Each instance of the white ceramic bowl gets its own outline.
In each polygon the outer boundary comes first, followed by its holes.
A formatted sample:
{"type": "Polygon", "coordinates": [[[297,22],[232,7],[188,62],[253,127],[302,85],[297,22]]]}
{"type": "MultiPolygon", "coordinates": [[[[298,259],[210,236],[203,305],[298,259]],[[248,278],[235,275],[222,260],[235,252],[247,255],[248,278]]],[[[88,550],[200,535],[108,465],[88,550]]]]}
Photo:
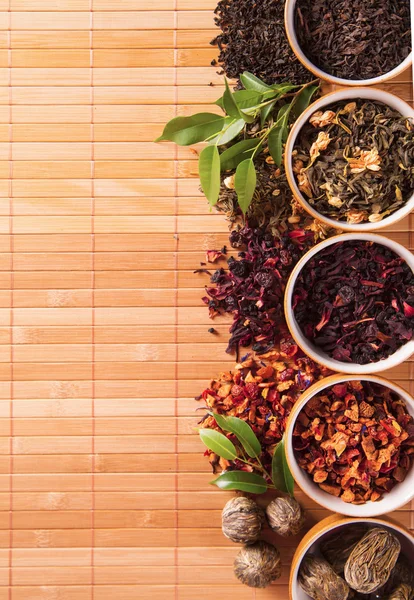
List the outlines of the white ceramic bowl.
{"type": "Polygon", "coordinates": [[[293,169],[292,162],[292,155],[299,132],[315,111],[325,110],[327,106],[343,100],[349,100],[364,99],[378,101],[391,107],[405,117],[414,119],[414,109],[400,98],[388,92],[373,88],[360,87],[333,92],[322,97],[307,108],[293,125],[286,144],[285,153],[285,168],[289,184],[293,194],[307,212],[315,218],[337,229],[344,231],[374,231],[392,225],[408,215],[414,208],[414,194],[407,198],[403,206],[377,223],[368,223],[353,224],[343,221],[336,220],[321,214],[312,207],[299,189],[293,169]]]}
{"type": "Polygon", "coordinates": [[[395,392],[405,401],[408,412],[414,417],[414,399],[407,391],[389,380],[376,376],[365,375],[361,376],[339,375],[334,375],[318,382],[309,388],[299,399],[295,404],[288,419],[285,436],[286,454],[289,467],[296,482],[303,491],[318,504],[331,511],[355,517],[371,517],[388,513],[400,508],[414,498],[414,469],[412,465],[404,481],[396,485],[389,493],[385,493],[382,499],[375,502],[370,502],[360,505],[350,504],[322,490],[298,464],[293,447],[293,432],[298,415],[310,399],[333,385],[351,380],[366,381],[372,381],[389,388],[395,392]]]}
{"type": "Polygon", "coordinates": [[[286,287],[284,301],[284,308],[286,320],[291,334],[299,346],[309,357],[333,371],[359,375],[377,373],[397,366],[409,358],[414,352],[414,339],[407,342],[387,358],[379,361],[362,365],[335,360],[306,338],[296,321],[292,305],[293,294],[297,278],[304,265],[314,256],[323,249],[339,242],[350,240],[362,240],[375,242],[387,247],[403,258],[414,273],[414,256],[410,251],[398,243],[381,235],[369,233],[349,233],[334,236],[319,243],[310,250],[299,260],[291,274],[286,287]]]}
{"type": "Polygon", "coordinates": [[[412,565],[414,562],[414,540],[410,532],[393,520],[387,518],[379,519],[370,518],[364,519],[348,518],[337,515],[333,515],[324,519],[315,525],[304,537],[301,541],[293,557],[289,585],[289,596],[290,600],[311,600],[298,583],[298,574],[301,563],[305,555],[309,552],[320,555],[319,547],[322,540],[327,536],[342,529],[348,525],[355,523],[365,523],[372,527],[382,527],[388,530],[398,538],[401,544],[401,552],[408,560],[412,565]]]}
{"type": "Polygon", "coordinates": [[[285,28],[290,45],[294,53],[300,62],[311,72],[317,77],[327,81],[332,84],[344,86],[377,85],[381,84],[397,76],[410,66],[412,61],[412,52],[396,67],[390,71],[379,76],[362,80],[358,80],[346,79],[334,76],[320,69],[309,60],[302,50],[299,44],[296,33],[295,24],[295,12],[296,0],[286,0],[285,9],[285,28]]]}

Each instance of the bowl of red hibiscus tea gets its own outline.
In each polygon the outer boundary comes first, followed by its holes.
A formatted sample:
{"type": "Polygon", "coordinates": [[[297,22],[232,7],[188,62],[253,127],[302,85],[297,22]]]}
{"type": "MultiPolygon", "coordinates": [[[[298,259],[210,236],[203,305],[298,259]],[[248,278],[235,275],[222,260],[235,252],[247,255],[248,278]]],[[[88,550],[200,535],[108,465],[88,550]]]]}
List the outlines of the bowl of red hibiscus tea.
{"type": "Polygon", "coordinates": [[[286,286],[284,302],[286,320],[292,336],[306,355],[333,371],[354,374],[371,374],[395,367],[409,358],[414,352],[414,255],[397,242],[376,234],[349,233],[331,237],[316,245],[301,258],[293,270],[286,286]]]}
{"type": "Polygon", "coordinates": [[[353,88],[339,91],[322,97],[305,110],[293,126],[287,140],[285,152],[285,167],[289,184],[295,197],[309,214],[334,228],[344,231],[371,231],[392,225],[409,214],[414,208],[414,109],[405,102],[392,94],[373,88],[353,88]]]}
{"type": "Polygon", "coordinates": [[[306,494],[319,504],[332,511],[355,517],[370,517],[387,513],[402,507],[414,497],[414,471],[413,467],[414,451],[414,398],[397,384],[376,375],[333,375],[318,382],[304,392],[292,409],[286,428],[286,454],[290,469],[296,482],[306,494]]]}
{"type": "Polygon", "coordinates": [[[285,9],[285,27],[291,48],[301,63],[316,76],[333,84],[353,86],[364,84],[380,84],[400,74],[410,66],[412,57],[411,49],[410,0],[286,0],[285,9]]]}

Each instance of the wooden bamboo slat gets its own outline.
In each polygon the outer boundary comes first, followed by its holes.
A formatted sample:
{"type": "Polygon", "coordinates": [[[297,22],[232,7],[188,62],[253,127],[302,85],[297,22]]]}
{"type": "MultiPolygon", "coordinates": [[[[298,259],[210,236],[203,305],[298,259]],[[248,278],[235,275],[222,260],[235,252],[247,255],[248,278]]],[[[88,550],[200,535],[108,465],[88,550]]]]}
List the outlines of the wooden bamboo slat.
{"type": "MultiPolygon", "coordinates": [[[[288,599],[287,573],[298,537],[277,543],[283,550],[283,578],[266,590],[252,590],[238,584],[231,571],[237,548],[220,533],[220,511],[232,494],[209,487],[211,474],[194,430],[199,416],[194,398],[220,370],[230,368],[235,358],[225,353],[229,318],[223,316],[214,321],[215,335],[208,333],[211,322],[200,300],[207,277],[193,272],[205,258],[205,250],[228,243],[228,225],[223,216],[210,212],[198,188],[196,150],[154,143],[165,122],[175,116],[220,109],[210,105],[224,89],[222,80],[210,63],[217,50],[208,43],[217,33],[214,27],[213,0],[0,0],[0,600],[95,600],[132,599],[173,600],[215,599],[220,596],[242,600],[288,599]]],[[[384,232],[391,238],[414,250],[412,216],[384,232]]],[[[413,393],[414,361],[409,361],[385,374],[413,393]]],[[[410,70],[383,87],[413,102],[410,70]]],[[[328,514],[299,491],[309,527],[328,514]]],[[[406,505],[392,516],[404,526],[414,529],[414,505],[406,505]]]]}

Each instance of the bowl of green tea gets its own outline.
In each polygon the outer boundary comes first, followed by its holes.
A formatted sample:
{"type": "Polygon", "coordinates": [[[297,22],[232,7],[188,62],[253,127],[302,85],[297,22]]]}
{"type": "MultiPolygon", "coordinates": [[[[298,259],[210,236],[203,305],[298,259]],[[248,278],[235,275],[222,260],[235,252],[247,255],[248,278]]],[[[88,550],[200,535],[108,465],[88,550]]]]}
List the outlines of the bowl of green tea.
{"type": "Polygon", "coordinates": [[[285,26],[290,44],[297,57],[305,67],[317,76],[334,84],[344,85],[379,84],[392,78],[401,73],[410,66],[412,56],[410,16],[410,0],[287,0],[285,7],[285,26]]]}
{"type": "Polygon", "coordinates": [[[388,226],[407,216],[414,208],[414,109],[393,94],[372,88],[349,88],[325,96],[314,103],[301,115],[292,128],[285,148],[285,164],[288,180],[294,195],[309,214],[334,228],[346,231],[370,231],[388,226]]]}

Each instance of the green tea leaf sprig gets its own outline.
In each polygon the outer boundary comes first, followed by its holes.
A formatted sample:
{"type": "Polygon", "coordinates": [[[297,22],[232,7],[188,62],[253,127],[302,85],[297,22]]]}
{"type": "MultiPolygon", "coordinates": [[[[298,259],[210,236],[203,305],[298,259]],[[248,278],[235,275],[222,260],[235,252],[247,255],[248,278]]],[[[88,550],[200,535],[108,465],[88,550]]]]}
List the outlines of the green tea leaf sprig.
{"type": "Polygon", "coordinates": [[[207,448],[219,456],[229,461],[238,460],[253,470],[248,471],[238,470],[225,471],[218,477],[210,483],[222,489],[229,490],[238,490],[260,495],[270,489],[276,489],[293,496],[294,481],[287,464],[283,439],[277,446],[274,453],[272,464],[272,473],[267,472],[260,459],[262,451],[261,444],[253,430],[247,422],[237,417],[220,415],[216,413],[210,413],[222,431],[233,435],[237,440],[237,445],[224,434],[214,429],[199,429],[200,438],[207,448]]]}
{"type": "Polygon", "coordinates": [[[245,72],[239,77],[245,89],[232,92],[226,78],[224,95],[214,103],[222,108],[225,114],[222,116],[211,113],[201,113],[188,117],[176,117],[167,123],[162,134],[155,142],[171,141],[179,145],[186,146],[205,141],[208,145],[199,155],[199,173],[202,190],[212,207],[219,201],[222,172],[235,169],[234,185],[242,213],[246,214],[253,199],[257,183],[257,175],[254,161],[267,145],[273,161],[279,167],[282,161],[283,146],[287,138],[290,119],[298,117],[309,104],[318,87],[314,82],[299,86],[287,83],[274,85],[268,85],[249,72],[245,72]],[[247,138],[247,127],[258,121],[258,130],[254,137],[247,138]]]}

